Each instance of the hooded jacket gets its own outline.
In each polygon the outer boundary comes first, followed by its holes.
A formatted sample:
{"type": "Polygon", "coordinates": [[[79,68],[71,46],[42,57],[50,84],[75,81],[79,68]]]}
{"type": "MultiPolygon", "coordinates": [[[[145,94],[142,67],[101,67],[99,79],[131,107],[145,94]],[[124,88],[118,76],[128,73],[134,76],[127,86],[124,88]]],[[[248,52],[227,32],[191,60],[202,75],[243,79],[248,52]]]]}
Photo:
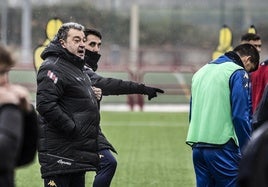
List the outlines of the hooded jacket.
{"type": "Polygon", "coordinates": [[[41,55],[44,60],[37,74],[37,110],[40,115],[39,121],[41,128],[38,154],[41,167],[41,173],[43,178],[51,175],[72,173],[76,172],[95,171],[99,161],[97,140],[99,129],[100,116],[96,97],[91,87],[91,83],[89,78],[83,71],[84,61],[80,58],[72,54],[55,42],[51,42],[41,55]]]}

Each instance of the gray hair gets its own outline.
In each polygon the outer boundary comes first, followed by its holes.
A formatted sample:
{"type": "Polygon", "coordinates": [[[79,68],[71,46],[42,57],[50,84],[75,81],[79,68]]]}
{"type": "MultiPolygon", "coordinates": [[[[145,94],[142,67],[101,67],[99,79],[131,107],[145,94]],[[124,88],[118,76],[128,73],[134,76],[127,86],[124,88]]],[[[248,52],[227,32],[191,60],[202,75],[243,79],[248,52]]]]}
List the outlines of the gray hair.
{"type": "Polygon", "coordinates": [[[66,41],[68,34],[69,30],[71,29],[75,29],[80,31],[84,31],[85,27],[84,29],[84,26],[78,23],[72,22],[66,22],[68,23],[64,23],[60,28],[58,31],[57,35],[56,36],[58,40],[62,39],[62,40],[66,41]]]}

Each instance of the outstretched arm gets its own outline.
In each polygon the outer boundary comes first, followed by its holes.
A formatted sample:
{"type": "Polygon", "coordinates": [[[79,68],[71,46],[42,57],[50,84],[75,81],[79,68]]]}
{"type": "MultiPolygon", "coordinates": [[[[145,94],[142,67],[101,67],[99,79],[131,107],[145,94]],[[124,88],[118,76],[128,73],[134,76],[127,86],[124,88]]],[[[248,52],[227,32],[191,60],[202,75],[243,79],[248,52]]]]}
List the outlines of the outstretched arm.
{"type": "Polygon", "coordinates": [[[87,70],[87,74],[88,74],[94,86],[102,89],[102,95],[106,96],[109,95],[117,95],[136,94],[141,94],[148,95],[148,99],[150,100],[155,97],[157,97],[158,92],[159,93],[165,93],[162,89],[146,86],[144,84],[138,83],[131,81],[125,81],[120,79],[110,78],[106,78],[101,76],[97,74],[91,70],[87,70]]]}

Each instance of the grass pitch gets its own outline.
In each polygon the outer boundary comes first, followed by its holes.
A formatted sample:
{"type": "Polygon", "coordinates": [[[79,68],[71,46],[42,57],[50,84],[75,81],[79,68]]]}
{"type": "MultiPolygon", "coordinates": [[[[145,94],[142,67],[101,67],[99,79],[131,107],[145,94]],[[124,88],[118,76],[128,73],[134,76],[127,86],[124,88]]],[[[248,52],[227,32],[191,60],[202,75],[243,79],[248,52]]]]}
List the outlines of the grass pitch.
{"type": "MultiPolygon", "coordinates": [[[[117,170],[112,182],[111,187],[176,187],[180,186],[187,187],[191,187],[195,186],[194,174],[191,157],[191,148],[185,144],[185,140],[188,126],[188,113],[142,112],[102,112],[101,125],[105,135],[118,151],[118,155],[115,155],[118,162],[117,170]]],[[[26,167],[18,169],[16,173],[16,183],[17,187],[26,187],[30,186],[37,187],[43,186],[43,181],[40,176],[39,165],[37,161],[26,167]]],[[[88,187],[92,186],[92,182],[95,174],[94,172],[87,172],[86,185],[88,187]]]]}

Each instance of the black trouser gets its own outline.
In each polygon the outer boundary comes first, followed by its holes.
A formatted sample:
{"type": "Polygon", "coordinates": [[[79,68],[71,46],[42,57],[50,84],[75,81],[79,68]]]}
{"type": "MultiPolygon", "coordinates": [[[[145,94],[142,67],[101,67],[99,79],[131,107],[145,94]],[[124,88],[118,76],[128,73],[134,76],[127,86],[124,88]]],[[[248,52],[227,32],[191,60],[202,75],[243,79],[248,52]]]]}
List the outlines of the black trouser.
{"type": "Polygon", "coordinates": [[[0,172],[0,187],[12,187],[16,186],[14,184],[14,172],[12,171],[2,171],[4,172],[0,172]]]}
{"type": "Polygon", "coordinates": [[[98,169],[96,173],[98,175],[96,175],[93,183],[93,187],[109,187],[111,183],[113,177],[115,173],[117,165],[117,162],[115,158],[108,148],[103,150],[99,151],[100,159],[100,161],[98,169]]]}
{"type": "Polygon", "coordinates": [[[58,175],[47,177],[44,179],[44,187],[85,187],[85,173],[83,172],[79,173],[75,173],[60,175],[58,175]]]}

